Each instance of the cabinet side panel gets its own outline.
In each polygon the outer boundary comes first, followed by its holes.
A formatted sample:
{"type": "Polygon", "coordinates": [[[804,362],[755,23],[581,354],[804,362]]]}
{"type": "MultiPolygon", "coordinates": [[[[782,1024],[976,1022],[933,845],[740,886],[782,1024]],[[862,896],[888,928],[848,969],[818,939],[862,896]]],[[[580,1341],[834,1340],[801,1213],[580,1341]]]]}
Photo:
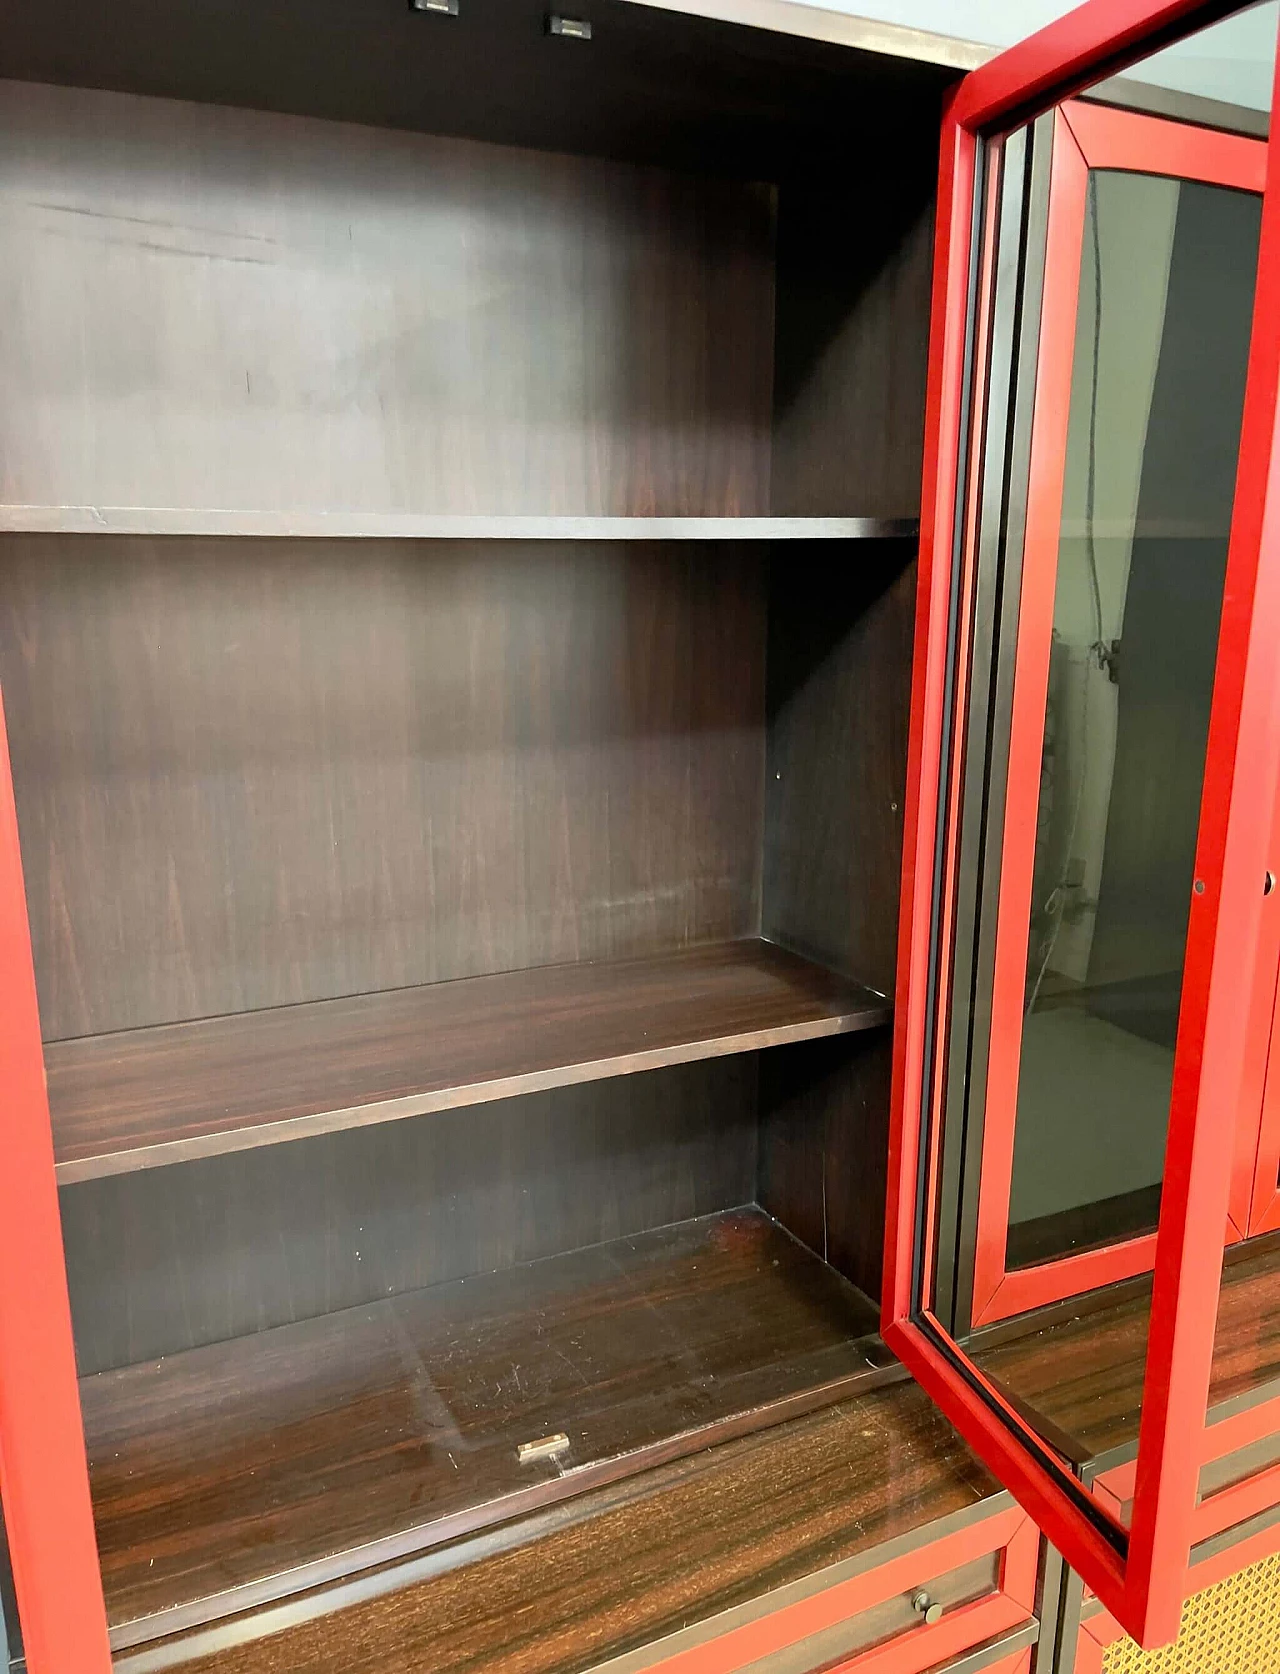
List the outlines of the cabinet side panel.
{"type": "Polygon", "coordinates": [[[759,1203],[795,1236],[875,1300],[880,1296],[883,1250],[892,1036],[887,1029],[864,1035],[785,1048],[761,1056],[759,1203]]]}
{"type": "MultiPolygon", "coordinates": [[[[763,931],[766,936],[805,953],[884,993],[893,993],[916,563],[899,552],[862,550],[843,563],[776,564],[770,594],[763,931]]],[[[886,1035],[793,1048],[762,1060],[761,1205],[871,1296],[878,1297],[881,1277],[888,1133],[890,1042],[886,1035]]]]}
{"type": "Polygon", "coordinates": [[[699,543],[414,543],[6,536],[0,544],[0,674],[7,708],[43,1029],[48,1040],[551,963],[631,954],[756,933],[759,923],[763,734],[764,591],[760,553],[699,543]]]}
{"type": "Polygon", "coordinates": [[[915,516],[920,505],[938,122],[936,91],[914,95],[913,121],[885,134],[882,155],[859,165],[843,154],[783,180],[779,190],[772,500],[774,512],[804,515],[820,512],[889,516],[915,516]]]}
{"type": "Polygon", "coordinates": [[[753,1199],[757,1164],[755,1058],[747,1055],[639,1075],[62,1188],[61,1201],[79,1370],[84,1375],[554,1254],[748,1203],[753,1199]]]}
{"type": "Polygon", "coordinates": [[[875,547],[863,543],[847,553],[776,557],[770,587],[763,933],[839,970],[881,993],[891,993],[894,979],[915,587],[915,562],[904,559],[902,546],[875,547]]]}
{"type": "Polygon", "coordinates": [[[10,82],[0,98],[0,313],[7,325],[0,342],[0,499],[15,504],[454,513],[727,514],[767,511],[772,369],[773,189],[623,164],[212,106],[10,82]]]}

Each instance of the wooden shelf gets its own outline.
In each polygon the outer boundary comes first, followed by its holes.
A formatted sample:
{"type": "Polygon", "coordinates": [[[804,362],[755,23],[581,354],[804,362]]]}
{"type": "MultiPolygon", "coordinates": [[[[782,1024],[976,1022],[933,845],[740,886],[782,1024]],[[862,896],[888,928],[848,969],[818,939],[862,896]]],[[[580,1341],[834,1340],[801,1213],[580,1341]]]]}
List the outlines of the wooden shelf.
{"type": "Polygon", "coordinates": [[[639,959],[554,966],[46,1044],[45,1057],[58,1177],[63,1184],[705,1058],[875,1027],[891,1016],[887,1000],[768,942],[743,940],[639,959]]]}
{"type": "Polygon", "coordinates": [[[0,505],[0,533],[68,533],[87,534],[433,540],[603,541],[875,540],[917,537],[918,518],[804,517],[737,517],[497,516],[400,513],[248,510],[210,508],[0,505]]]}
{"type": "Polygon", "coordinates": [[[336,1581],[654,1464],[690,1453],[899,1374],[876,1335],[876,1307],[757,1208],[745,1208],[442,1286],[81,1380],[82,1402],[103,1579],[116,1650],[336,1581]],[[559,1433],[570,1443],[558,1456],[520,1463],[520,1444],[559,1433]]]}

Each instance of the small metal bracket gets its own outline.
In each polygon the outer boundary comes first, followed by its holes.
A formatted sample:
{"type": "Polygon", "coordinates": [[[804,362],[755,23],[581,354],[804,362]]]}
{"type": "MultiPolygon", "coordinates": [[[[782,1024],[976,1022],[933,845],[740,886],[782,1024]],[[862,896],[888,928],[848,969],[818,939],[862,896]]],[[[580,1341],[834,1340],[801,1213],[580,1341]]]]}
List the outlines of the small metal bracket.
{"type": "Polygon", "coordinates": [[[590,40],[592,36],[592,23],[585,19],[572,18],[552,13],[547,19],[547,33],[554,35],[583,40],[590,40]]]}
{"type": "Polygon", "coordinates": [[[524,1464],[555,1457],[568,1450],[570,1444],[569,1437],[562,1432],[519,1444],[517,1451],[519,1463],[524,1464]]]}

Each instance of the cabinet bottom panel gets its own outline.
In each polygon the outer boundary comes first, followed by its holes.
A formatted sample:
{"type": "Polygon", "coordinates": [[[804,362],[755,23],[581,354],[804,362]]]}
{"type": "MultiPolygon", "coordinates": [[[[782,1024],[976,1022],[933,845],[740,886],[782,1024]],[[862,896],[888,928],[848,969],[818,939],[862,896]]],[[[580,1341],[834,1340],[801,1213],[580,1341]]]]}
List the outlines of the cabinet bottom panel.
{"type": "Polygon", "coordinates": [[[876,1310],[862,1294],[753,1205],[332,1314],[83,1379],[81,1390],[99,1547],[114,1646],[118,1649],[320,1586],[826,1401],[885,1374],[876,1310]]]}

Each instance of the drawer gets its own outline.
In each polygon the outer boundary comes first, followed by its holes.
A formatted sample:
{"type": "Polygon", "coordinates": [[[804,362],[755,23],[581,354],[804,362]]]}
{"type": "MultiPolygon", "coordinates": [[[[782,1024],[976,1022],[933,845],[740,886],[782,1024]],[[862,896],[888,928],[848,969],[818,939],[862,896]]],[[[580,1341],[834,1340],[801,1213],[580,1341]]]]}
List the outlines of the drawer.
{"type": "MultiPolygon", "coordinates": [[[[1193,1565],[1208,1558],[1210,1545],[1219,1548],[1235,1529],[1242,1540],[1254,1532],[1250,1525],[1280,1504],[1280,1399],[1271,1399],[1207,1425],[1193,1534],[1193,1565]]],[[[1135,1461],[1131,1459],[1102,1473],[1094,1485],[1108,1497],[1118,1515],[1125,1515],[1131,1505],[1136,1469],[1135,1461]]]]}
{"type": "Polygon", "coordinates": [[[1208,1426],[1206,1459],[1201,1471],[1195,1530],[1196,1549],[1193,1553],[1193,1563],[1205,1561],[1209,1547],[1238,1531],[1241,1540],[1253,1534],[1252,1526],[1280,1505],[1280,1399],[1269,1400],[1208,1426]]]}
{"type": "MultiPolygon", "coordinates": [[[[815,1641],[806,1641],[791,1650],[749,1665],[741,1674],[863,1674],[864,1668],[882,1669],[885,1674],[895,1674],[899,1667],[916,1667],[914,1661],[901,1660],[907,1644],[899,1639],[880,1646],[872,1662],[864,1653],[836,1663],[810,1661],[810,1653],[819,1649],[815,1641]]],[[[929,1674],[1030,1674],[1035,1640],[1032,1623],[1025,1628],[983,1643],[978,1647],[930,1667],[929,1674]]]]}
{"type": "Polygon", "coordinates": [[[655,1668],[670,1674],[845,1674],[924,1674],[924,1670],[970,1674],[993,1668],[1001,1674],[1023,1674],[1025,1655],[1037,1634],[1034,1616],[1040,1537],[1034,1522],[1002,1497],[993,1513],[986,1506],[942,1521],[908,1546],[900,1541],[827,1569],[643,1649],[599,1666],[596,1674],[626,1674],[655,1668]]]}
{"type": "MultiPolygon", "coordinates": [[[[930,1668],[929,1674],[1031,1674],[1032,1647],[1027,1644],[1027,1632],[1014,1632],[986,1642],[972,1651],[966,1651],[930,1668]]],[[[766,1657],[765,1661],[748,1664],[742,1674],[846,1674],[862,1674],[863,1658],[857,1657],[851,1662],[813,1664],[781,1652],[775,1657],[766,1657]]],[[[882,1660],[876,1665],[891,1674],[900,1666],[892,1658],[892,1645],[882,1648],[882,1660]]]]}

